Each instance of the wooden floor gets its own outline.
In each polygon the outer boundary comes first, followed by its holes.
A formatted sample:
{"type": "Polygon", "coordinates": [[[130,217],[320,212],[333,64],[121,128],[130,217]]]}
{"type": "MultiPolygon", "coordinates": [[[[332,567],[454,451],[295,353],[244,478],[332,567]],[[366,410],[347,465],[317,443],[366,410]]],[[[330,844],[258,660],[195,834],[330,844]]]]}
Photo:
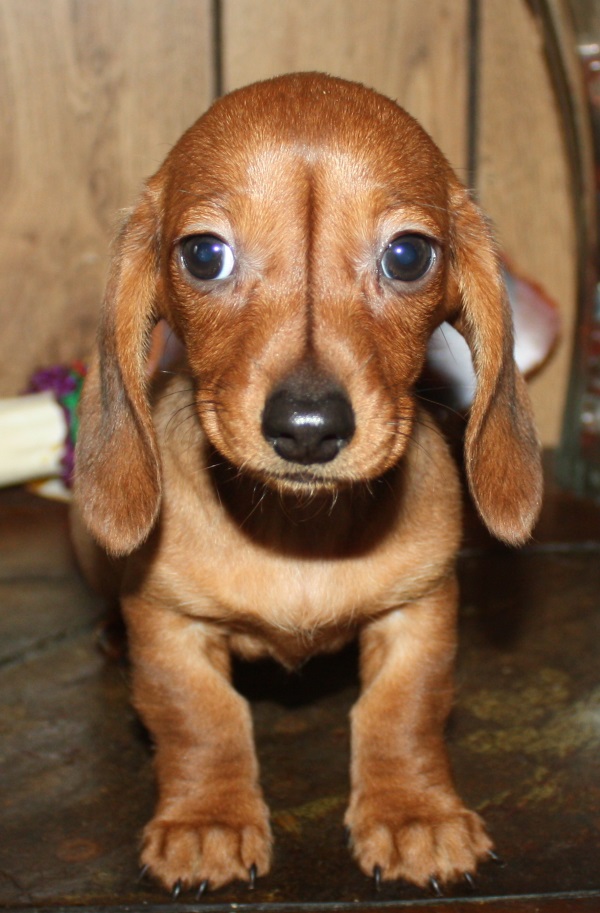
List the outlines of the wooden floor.
{"type": "Polygon", "coordinates": [[[0,492],[0,909],[171,910],[401,910],[533,913],[600,913],[600,508],[551,491],[534,543],[517,553],[493,544],[473,526],[461,556],[462,602],[457,704],[448,734],[458,785],[469,804],[485,816],[505,865],[489,863],[479,871],[474,890],[457,884],[442,900],[403,884],[384,885],[380,892],[355,869],[343,841],[342,820],[348,785],[348,712],[357,692],[355,655],[351,650],[336,658],[313,662],[300,676],[287,677],[271,665],[238,668],[238,686],[252,699],[265,791],[272,809],[277,846],[274,869],[251,891],[237,884],[197,901],[183,894],[176,901],[148,882],[139,882],[136,852],[139,830],[152,810],[153,792],[150,746],[128,703],[127,666],[97,649],[102,608],[81,583],[69,554],[66,509],[17,489],[0,492]]]}

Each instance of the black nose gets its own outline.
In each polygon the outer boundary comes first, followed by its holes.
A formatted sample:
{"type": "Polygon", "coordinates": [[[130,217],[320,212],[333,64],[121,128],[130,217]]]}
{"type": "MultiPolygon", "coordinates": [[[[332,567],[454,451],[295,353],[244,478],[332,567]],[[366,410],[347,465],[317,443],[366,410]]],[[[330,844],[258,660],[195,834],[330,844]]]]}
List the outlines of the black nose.
{"type": "Polygon", "coordinates": [[[347,397],[337,386],[319,384],[320,388],[302,392],[294,382],[275,389],[267,400],[262,419],[262,434],[270,442],[278,455],[287,461],[304,465],[331,462],[343,447],[349,443],[355,433],[355,422],[352,407],[347,397]]]}

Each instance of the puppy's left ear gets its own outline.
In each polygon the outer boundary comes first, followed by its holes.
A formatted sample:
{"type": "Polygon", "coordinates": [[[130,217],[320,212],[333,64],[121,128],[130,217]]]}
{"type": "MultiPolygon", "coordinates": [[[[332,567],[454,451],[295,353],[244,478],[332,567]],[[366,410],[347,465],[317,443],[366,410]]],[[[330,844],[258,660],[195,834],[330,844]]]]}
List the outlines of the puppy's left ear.
{"type": "Polygon", "coordinates": [[[512,316],[497,251],[487,222],[464,188],[456,187],[452,204],[454,234],[451,254],[458,290],[458,303],[451,321],[469,344],[476,374],[477,386],[465,438],[465,463],[470,490],[483,520],[494,535],[510,544],[520,544],[528,538],[539,513],[542,494],[542,478],[540,450],[525,382],[514,362],[512,316]]]}

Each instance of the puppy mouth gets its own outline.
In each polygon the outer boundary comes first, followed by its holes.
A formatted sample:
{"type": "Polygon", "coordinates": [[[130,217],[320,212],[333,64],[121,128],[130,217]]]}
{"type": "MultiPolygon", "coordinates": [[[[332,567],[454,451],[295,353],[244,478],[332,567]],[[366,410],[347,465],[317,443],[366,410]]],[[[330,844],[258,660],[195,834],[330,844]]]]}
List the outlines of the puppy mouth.
{"type": "Polygon", "coordinates": [[[291,487],[297,490],[325,490],[338,489],[347,486],[350,481],[331,474],[325,475],[307,468],[271,473],[263,481],[276,487],[291,487]]]}

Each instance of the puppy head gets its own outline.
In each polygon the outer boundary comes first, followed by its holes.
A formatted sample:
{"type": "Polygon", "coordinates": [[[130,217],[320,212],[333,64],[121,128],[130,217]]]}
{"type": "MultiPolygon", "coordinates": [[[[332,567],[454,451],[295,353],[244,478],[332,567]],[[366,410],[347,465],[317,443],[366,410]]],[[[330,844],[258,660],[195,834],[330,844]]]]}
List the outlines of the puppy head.
{"type": "Polygon", "coordinates": [[[274,487],[297,494],[356,483],[381,475],[400,459],[409,441],[415,414],[414,384],[423,368],[428,337],[443,320],[452,320],[470,343],[479,380],[466,440],[466,463],[470,486],[486,524],[500,538],[516,543],[527,536],[537,513],[540,495],[539,455],[526,394],[513,362],[511,320],[494,246],[485,221],[428,135],[399,106],[362,86],[315,74],[299,74],[256,84],[222,98],[183,136],[149,184],[118,239],[104,306],[97,366],[93,368],[84,393],[76,486],[82,510],[94,535],[111,552],[124,555],[142,542],[154,524],[160,507],[161,471],[146,388],[145,358],[152,327],[163,316],[184,342],[195,386],[197,414],[211,443],[229,461],[274,487]]]}

